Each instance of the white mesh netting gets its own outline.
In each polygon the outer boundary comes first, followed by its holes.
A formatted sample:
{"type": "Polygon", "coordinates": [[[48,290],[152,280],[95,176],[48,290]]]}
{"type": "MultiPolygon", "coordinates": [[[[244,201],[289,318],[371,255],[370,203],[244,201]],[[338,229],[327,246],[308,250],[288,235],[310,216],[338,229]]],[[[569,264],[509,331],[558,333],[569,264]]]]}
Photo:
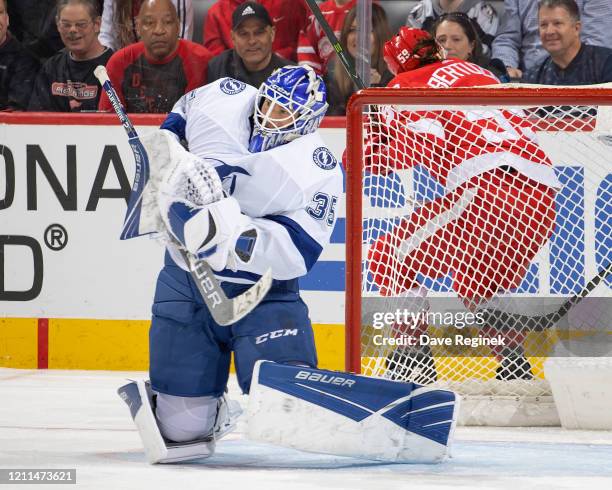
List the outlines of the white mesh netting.
{"type": "Polygon", "coordinates": [[[473,401],[462,420],[466,423],[496,423],[498,416],[515,425],[556,423],[555,415],[539,417],[540,408],[551,409],[550,389],[543,375],[543,362],[555,352],[557,345],[577,337],[604,334],[611,330],[609,305],[612,277],[600,274],[593,288],[585,290],[591,279],[610,267],[612,239],[612,139],[607,118],[610,106],[533,106],[517,105],[433,107],[400,101],[392,105],[365,106],[362,185],[361,329],[361,373],[450,387],[473,401]],[[554,313],[571,295],[585,294],[580,314],[536,325],[526,319],[554,313]],[[494,408],[492,414],[482,407],[483,400],[496,403],[505,398],[518,405],[533,404],[524,410],[531,422],[516,417],[516,409],[494,408]],[[484,307],[511,314],[500,323],[482,315],[484,307]],[[581,323],[586,303],[593,319],[581,323]],[[488,422],[475,412],[489,413],[488,422]]]}

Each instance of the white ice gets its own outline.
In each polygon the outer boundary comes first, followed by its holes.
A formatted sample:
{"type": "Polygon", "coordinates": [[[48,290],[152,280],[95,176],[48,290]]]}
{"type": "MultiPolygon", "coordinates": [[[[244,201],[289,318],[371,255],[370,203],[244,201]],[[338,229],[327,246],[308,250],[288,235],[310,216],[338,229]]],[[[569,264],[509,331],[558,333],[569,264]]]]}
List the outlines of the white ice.
{"type": "MultiPolygon", "coordinates": [[[[452,459],[437,465],[384,464],[363,460],[307,453],[250,442],[243,437],[243,423],[239,424],[238,431],[219,442],[215,457],[186,464],[150,466],[145,462],[138,435],[132,424],[128,409],[115,393],[127,378],[145,378],[145,373],[0,369],[0,468],[77,468],[77,485],[54,485],[50,488],[133,489],[204,489],[272,490],[277,489],[367,489],[372,490],[465,488],[486,489],[612,489],[612,432],[566,431],[558,428],[526,429],[458,428],[452,459]]],[[[245,404],[247,398],[239,395],[233,379],[229,393],[245,404]]],[[[42,488],[20,484],[17,488],[42,488]]]]}

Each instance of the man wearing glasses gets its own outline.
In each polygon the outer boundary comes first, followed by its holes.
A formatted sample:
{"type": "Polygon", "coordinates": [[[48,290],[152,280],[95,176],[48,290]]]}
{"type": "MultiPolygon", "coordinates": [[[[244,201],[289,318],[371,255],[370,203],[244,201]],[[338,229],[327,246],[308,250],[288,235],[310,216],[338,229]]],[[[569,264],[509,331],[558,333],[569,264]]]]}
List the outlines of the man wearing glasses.
{"type": "Polygon", "coordinates": [[[47,61],[39,72],[28,108],[29,111],[77,112],[97,110],[100,94],[100,87],[93,73],[96,66],[105,65],[112,54],[112,50],[102,45],[98,39],[101,21],[98,3],[94,0],[59,0],[57,6],[57,26],[65,48],[47,61]]]}

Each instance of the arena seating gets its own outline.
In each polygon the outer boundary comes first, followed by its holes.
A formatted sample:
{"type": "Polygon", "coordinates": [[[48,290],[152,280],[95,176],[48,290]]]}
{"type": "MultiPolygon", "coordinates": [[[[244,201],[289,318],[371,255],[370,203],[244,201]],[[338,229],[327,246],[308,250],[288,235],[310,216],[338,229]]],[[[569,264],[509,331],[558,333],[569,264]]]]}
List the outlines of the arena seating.
{"type": "MultiPolygon", "coordinates": [[[[416,0],[380,0],[380,4],[384,7],[388,15],[391,28],[394,33],[404,22],[409,12],[417,2],[416,0]]],[[[216,0],[193,0],[194,8],[194,31],[193,40],[197,42],[202,42],[203,24],[208,9],[216,0]]],[[[500,16],[503,12],[503,0],[489,0],[500,16]]]]}

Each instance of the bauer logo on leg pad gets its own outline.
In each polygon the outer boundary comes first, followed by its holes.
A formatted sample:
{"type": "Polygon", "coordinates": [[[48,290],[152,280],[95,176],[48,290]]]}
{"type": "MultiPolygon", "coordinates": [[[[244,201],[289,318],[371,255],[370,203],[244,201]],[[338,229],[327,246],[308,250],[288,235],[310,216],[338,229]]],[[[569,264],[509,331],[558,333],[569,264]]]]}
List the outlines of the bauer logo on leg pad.
{"type": "Polygon", "coordinates": [[[351,387],[355,384],[355,380],[339,376],[335,376],[326,374],[319,372],[300,371],[295,375],[295,379],[312,381],[331,384],[336,385],[351,387]]]}

